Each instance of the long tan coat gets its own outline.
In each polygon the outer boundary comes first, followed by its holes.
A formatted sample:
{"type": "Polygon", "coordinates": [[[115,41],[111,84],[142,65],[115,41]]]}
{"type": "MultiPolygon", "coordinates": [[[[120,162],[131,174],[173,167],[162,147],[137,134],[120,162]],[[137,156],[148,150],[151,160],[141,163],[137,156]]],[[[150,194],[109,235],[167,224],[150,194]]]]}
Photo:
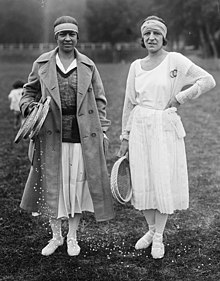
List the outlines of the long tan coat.
{"type": "MultiPolygon", "coordinates": [[[[35,61],[27,83],[24,89],[24,94],[21,100],[20,104],[23,116],[28,105],[39,97],[43,101],[48,96],[52,96],[49,112],[42,128],[35,140],[31,140],[29,150],[29,156],[32,164],[22,199],[21,206],[24,209],[31,212],[38,212],[57,217],[59,192],[62,183],[61,166],[62,145],[61,126],[61,104],[56,69],[56,62],[55,57],[57,49],[42,55],[35,61]]],[[[96,220],[101,221],[112,219],[114,216],[111,192],[110,190],[109,179],[103,147],[103,131],[107,130],[111,122],[106,119],[106,100],[101,78],[93,62],[88,57],[78,52],[75,48],[77,63],[78,82],[77,99],[77,117],[79,128],[83,155],[89,188],[93,202],[96,220]]]]}

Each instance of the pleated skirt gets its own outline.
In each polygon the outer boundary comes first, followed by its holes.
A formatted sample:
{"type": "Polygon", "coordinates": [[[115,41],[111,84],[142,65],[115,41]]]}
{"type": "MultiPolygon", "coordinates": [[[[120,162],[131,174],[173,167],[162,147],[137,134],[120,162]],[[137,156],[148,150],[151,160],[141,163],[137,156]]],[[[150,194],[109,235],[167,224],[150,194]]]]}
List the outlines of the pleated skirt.
{"type": "Polygon", "coordinates": [[[62,174],[63,184],[60,188],[59,198],[58,213],[58,218],[67,217],[74,217],[74,213],[81,213],[84,211],[94,212],[93,204],[89,189],[85,171],[81,145],[80,143],[62,143],[62,174]]]}
{"type": "Polygon", "coordinates": [[[184,140],[185,132],[180,118],[173,108],[164,111],[160,110],[151,109],[141,106],[136,106],[133,115],[130,135],[129,140],[129,156],[133,194],[131,202],[135,208],[139,210],[156,209],[165,214],[171,214],[176,210],[187,209],[189,205],[188,179],[185,147],[184,140]]]}

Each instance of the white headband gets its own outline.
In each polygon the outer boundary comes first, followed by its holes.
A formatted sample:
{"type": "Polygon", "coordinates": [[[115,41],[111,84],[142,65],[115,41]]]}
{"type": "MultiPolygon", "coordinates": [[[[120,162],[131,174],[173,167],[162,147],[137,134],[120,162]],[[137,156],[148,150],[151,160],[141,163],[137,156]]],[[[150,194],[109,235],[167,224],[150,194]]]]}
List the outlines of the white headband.
{"type": "Polygon", "coordinates": [[[78,33],[78,26],[72,23],[64,23],[60,24],[56,26],[55,26],[54,30],[55,36],[58,32],[70,30],[78,33]]]}
{"type": "Polygon", "coordinates": [[[141,27],[141,33],[143,37],[144,32],[149,29],[153,29],[157,30],[162,34],[164,38],[166,38],[167,32],[167,27],[161,22],[157,20],[148,20],[144,22],[141,27]]]}

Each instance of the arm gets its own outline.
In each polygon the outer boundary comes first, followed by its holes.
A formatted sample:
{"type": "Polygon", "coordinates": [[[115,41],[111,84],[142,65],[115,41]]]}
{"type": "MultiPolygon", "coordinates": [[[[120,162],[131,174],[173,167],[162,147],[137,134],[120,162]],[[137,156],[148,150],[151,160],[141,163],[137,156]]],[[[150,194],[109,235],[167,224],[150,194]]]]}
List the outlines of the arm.
{"type": "Polygon", "coordinates": [[[188,85],[193,85],[188,88],[179,92],[176,96],[177,101],[181,104],[182,104],[191,99],[195,99],[201,95],[202,94],[207,92],[213,88],[214,88],[216,84],[214,79],[213,76],[200,67],[194,64],[192,64],[188,70],[185,76],[186,81],[188,85]]]}
{"type": "Polygon", "coordinates": [[[96,103],[102,128],[103,132],[106,132],[108,129],[111,123],[106,117],[106,112],[107,100],[105,96],[105,93],[102,81],[99,73],[95,65],[92,79],[92,84],[96,101],[96,103]]]}
{"type": "Polygon", "coordinates": [[[23,94],[19,103],[22,114],[25,117],[28,113],[28,112],[35,103],[36,100],[39,95],[40,89],[40,83],[38,75],[38,67],[36,61],[33,65],[31,73],[29,74],[28,81],[24,86],[23,90],[23,94]]]}
{"type": "Polygon", "coordinates": [[[130,129],[131,125],[132,117],[132,111],[136,104],[137,104],[135,98],[136,94],[135,87],[135,66],[133,62],[132,64],[129,71],[127,79],[125,95],[123,110],[122,119],[122,129],[121,140],[124,139],[128,140],[129,138],[130,129]]]}
{"type": "Polygon", "coordinates": [[[126,87],[124,104],[122,118],[122,133],[120,137],[121,141],[122,141],[120,147],[119,152],[118,150],[117,156],[120,157],[124,156],[128,151],[129,141],[128,143],[129,137],[129,136],[132,120],[132,111],[137,103],[135,99],[136,94],[135,87],[135,67],[134,63],[133,63],[130,68],[127,79],[126,87]]]}

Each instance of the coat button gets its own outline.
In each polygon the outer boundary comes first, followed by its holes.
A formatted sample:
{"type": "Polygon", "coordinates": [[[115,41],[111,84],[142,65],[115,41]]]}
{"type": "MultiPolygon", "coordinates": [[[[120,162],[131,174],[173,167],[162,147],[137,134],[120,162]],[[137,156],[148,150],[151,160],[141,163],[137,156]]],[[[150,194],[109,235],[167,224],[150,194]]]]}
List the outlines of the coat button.
{"type": "Polygon", "coordinates": [[[51,132],[53,131],[49,130],[48,129],[47,134],[51,135],[53,133],[51,132]]]}
{"type": "Polygon", "coordinates": [[[96,136],[96,133],[92,133],[91,136],[94,137],[96,136]]]}
{"type": "Polygon", "coordinates": [[[89,87],[88,92],[91,92],[92,90],[92,88],[90,88],[89,87]]]}
{"type": "Polygon", "coordinates": [[[93,113],[93,110],[89,110],[88,113],[91,114],[93,113]]]}
{"type": "Polygon", "coordinates": [[[59,135],[60,131],[59,128],[58,130],[57,128],[56,133],[58,133],[59,135]]]}

